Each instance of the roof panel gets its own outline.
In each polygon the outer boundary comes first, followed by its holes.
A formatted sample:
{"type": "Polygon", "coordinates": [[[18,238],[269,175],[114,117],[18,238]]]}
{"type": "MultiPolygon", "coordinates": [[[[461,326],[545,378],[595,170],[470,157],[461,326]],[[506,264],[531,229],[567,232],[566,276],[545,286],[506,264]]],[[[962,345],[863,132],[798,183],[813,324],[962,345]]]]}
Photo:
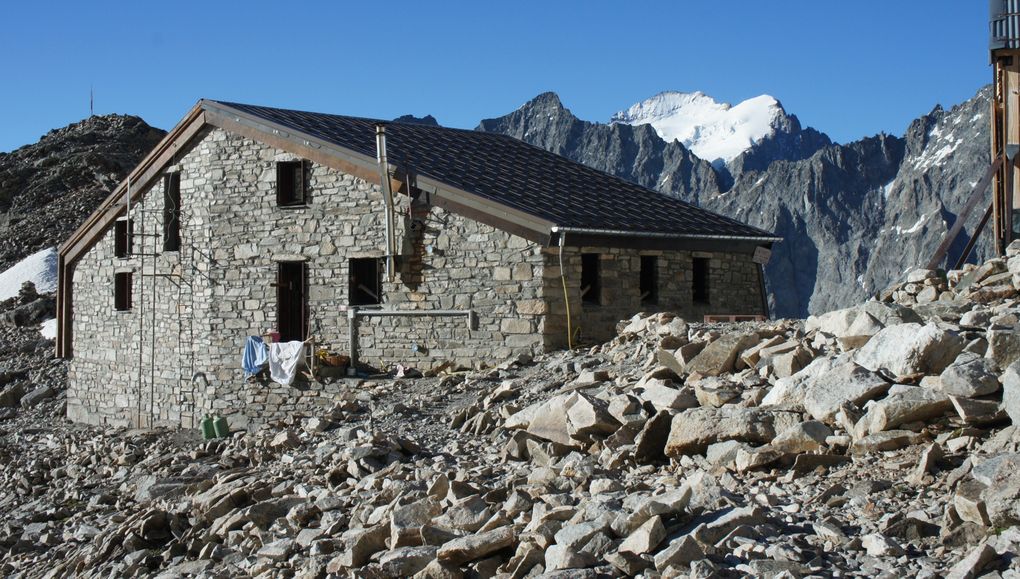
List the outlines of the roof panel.
{"type": "Polygon", "coordinates": [[[375,125],[386,124],[388,157],[395,166],[408,166],[416,173],[548,221],[563,229],[586,229],[631,232],[635,235],[662,234],[704,237],[730,236],[751,238],[774,237],[772,234],[586,166],[511,137],[493,133],[273,108],[226,102],[216,103],[370,157],[375,157],[375,125]]]}

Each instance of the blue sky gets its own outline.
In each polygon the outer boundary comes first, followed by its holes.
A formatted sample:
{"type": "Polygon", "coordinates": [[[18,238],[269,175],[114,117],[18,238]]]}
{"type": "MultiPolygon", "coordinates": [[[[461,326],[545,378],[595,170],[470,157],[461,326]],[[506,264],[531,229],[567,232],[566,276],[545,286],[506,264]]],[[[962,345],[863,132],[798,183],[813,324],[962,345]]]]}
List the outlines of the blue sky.
{"type": "Polygon", "coordinates": [[[21,2],[4,4],[0,53],[4,54],[4,84],[0,94],[0,152],[36,141],[44,132],[87,117],[90,86],[95,88],[96,113],[135,113],[153,125],[169,130],[200,97],[380,118],[432,114],[447,126],[473,128],[480,119],[506,114],[543,91],[557,91],[565,105],[583,119],[605,122],[612,113],[664,90],[699,91],[732,103],[767,92],[803,121],[843,142],[884,131],[900,135],[910,121],[939,103],[947,107],[967,99],[992,78],[987,55],[987,3],[970,0],[701,0],[602,2],[557,1],[390,2],[209,2],[21,2]]]}

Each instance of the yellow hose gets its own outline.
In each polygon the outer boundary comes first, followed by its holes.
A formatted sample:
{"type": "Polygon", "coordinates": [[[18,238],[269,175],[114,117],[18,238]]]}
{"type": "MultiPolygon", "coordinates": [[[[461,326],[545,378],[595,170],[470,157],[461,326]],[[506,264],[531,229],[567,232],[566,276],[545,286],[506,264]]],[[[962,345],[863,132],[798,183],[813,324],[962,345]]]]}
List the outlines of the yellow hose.
{"type": "Polygon", "coordinates": [[[561,278],[566,308],[567,330],[568,349],[573,350],[572,339],[573,334],[572,329],[572,323],[569,298],[566,281],[563,259],[563,251],[565,240],[565,233],[561,233],[559,243],[559,264],[561,272],[561,278]]]}

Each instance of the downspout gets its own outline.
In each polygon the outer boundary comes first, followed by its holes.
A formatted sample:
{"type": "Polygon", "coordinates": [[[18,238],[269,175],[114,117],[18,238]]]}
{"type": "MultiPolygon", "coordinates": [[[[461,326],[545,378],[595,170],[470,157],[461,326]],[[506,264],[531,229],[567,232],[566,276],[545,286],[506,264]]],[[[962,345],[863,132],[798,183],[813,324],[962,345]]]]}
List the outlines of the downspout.
{"type": "Polygon", "coordinates": [[[566,310],[567,330],[567,341],[569,350],[573,350],[572,339],[573,334],[572,329],[572,323],[569,298],[567,287],[563,257],[566,234],[566,232],[559,233],[559,247],[558,254],[559,260],[560,274],[564,297],[566,310]]]}
{"type": "Polygon", "coordinates": [[[376,125],[377,157],[380,173],[380,182],[385,205],[386,250],[385,257],[387,278],[390,282],[394,282],[395,276],[394,258],[395,252],[394,211],[394,202],[392,194],[387,157],[385,127],[381,124],[376,125]]]}
{"type": "Polygon", "coordinates": [[[759,263],[758,264],[759,285],[762,303],[762,309],[765,319],[767,320],[771,319],[771,315],[769,307],[766,285],[766,278],[763,264],[759,263]]]}

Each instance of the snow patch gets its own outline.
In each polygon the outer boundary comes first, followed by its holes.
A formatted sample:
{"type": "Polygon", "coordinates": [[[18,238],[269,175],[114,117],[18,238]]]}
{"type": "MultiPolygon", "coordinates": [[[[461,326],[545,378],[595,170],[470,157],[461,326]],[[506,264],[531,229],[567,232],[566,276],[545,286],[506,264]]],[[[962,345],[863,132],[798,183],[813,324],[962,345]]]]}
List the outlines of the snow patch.
{"type": "Polygon", "coordinates": [[[916,232],[920,230],[923,225],[929,217],[929,215],[922,215],[916,223],[908,229],[904,230],[899,226],[894,226],[892,230],[895,230],[897,236],[904,235],[908,235],[916,232]]]}
{"type": "Polygon", "coordinates": [[[888,200],[890,194],[896,182],[895,178],[883,186],[882,189],[883,198],[888,200]]]}
{"type": "Polygon", "coordinates": [[[22,284],[26,281],[32,281],[39,293],[46,293],[55,292],[57,285],[57,249],[53,247],[38,252],[27,257],[0,274],[0,300],[5,300],[18,295],[22,284]]]}
{"type": "Polygon", "coordinates": [[[41,326],[40,330],[40,334],[47,339],[55,339],[57,335],[57,319],[50,319],[44,321],[41,326]]]}
{"type": "Polygon", "coordinates": [[[720,103],[700,92],[686,93],[669,91],[661,93],[612,116],[609,124],[651,125],[661,138],[668,142],[677,140],[699,157],[715,164],[728,163],[766,137],[774,134],[777,123],[785,114],[779,102],[773,96],[763,95],[746,100],[734,106],[726,103],[720,103]]]}

